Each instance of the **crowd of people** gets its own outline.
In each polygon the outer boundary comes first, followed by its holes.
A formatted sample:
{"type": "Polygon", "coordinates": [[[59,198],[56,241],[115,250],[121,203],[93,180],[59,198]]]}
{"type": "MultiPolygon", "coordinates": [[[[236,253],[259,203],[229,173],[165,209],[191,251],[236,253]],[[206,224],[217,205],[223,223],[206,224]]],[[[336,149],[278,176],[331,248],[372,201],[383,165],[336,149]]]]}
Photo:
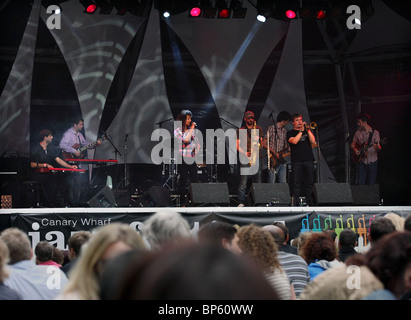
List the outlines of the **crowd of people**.
{"type": "Polygon", "coordinates": [[[281,222],[260,226],[252,223],[240,226],[221,221],[204,222],[197,232],[191,229],[184,217],[176,212],[164,209],[147,218],[141,232],[124,223],[116,222],[93,230],[74,233],[68,241],[68,250],[59,249],[47,241],[39,241],[33,250],[28,234],[14,227],[3,230],[0,235],[0,300],[248,300],[398,300],[411,299],[411,215],[405,218],[392,213],[376,218],[369,226],[370,245],[366,252],[359,253],[356,249],[357,234],[348,228],[341,231],[338,236],[331,230],[320,232],[304,232],[294,241],[290,240],[287,227],[281,222]]]}

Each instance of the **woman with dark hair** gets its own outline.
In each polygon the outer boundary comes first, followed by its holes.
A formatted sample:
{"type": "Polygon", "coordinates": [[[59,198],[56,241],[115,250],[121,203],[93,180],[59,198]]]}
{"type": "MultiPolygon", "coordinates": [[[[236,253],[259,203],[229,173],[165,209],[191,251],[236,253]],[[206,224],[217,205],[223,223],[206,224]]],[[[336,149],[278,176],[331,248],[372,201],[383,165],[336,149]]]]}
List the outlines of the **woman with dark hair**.
{"type": "Polygon", "coordinates": [[[336,260],[337,256],[337,250],[335,244],[333,240],[328,234],[324,233],[312,233],[307,240],[304,245],[301,249],[301,255],[305,260],[307,262],[311,280],[326,270],[340,264],[339,260],[336,260]]]}
{"type": "Polygon", "coordinates": [[[182,110],[177,117],[177,121],[181,121],[181,127],[177,127],[174,132],[174,135],[177,141],[180,155],[182,156],[182,161],[177,162],[180,166],[179,171],[180,175],[178,185],[178,190],[180,197],[180,202],[184,207],[185,202],[187,178],[190,176],[190,180],[193,184],[199,182],[197,165],[195,162],[195,158],[200,149],[200,145],[194,131],[196,123],[192,121],[192,113],[188,110],[182,110]]]}

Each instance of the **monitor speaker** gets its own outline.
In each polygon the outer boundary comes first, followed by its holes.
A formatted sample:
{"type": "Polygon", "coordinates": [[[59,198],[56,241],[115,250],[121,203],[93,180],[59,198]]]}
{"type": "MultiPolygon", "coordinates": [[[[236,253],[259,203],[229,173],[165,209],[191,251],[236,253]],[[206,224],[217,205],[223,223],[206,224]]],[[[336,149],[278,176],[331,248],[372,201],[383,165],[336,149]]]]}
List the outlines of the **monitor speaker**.
{"type": "Polygon", "coordinates": [[[87,200],[87,205],[90,207],[106,207],[104,208],[110,207],[114,207],[116,206],[116,202],[115,197],[112,191],[108,186],[104,186],[101,190],[96,193],[88,202],[87,200]]]}
{"type": "Polygon", "coordinates": [[[344,205],[352,205],[353,201],[351,190],[349,183],[316,183],[314,186],[314,196],[316,205],[321,206],[344,205]]]}
{"type": "Polygon", "coordinates": [[[368,205],[372,206],[379,205],[380,201],[380,189],[378,184],[373,184],[375,185],[351,185],[351,188],[353,200],[353,205],[359,206],[364,205],[368,205]]]}
{"type": "Polygon", "coordinates": [[[162,186],[152,186],[143,194],[144,206],[153,207],[171,207],[172,205],[170,190],[162,186]]]}
{"type": "Polygon", "coordinates": [[[210,205],[229,205],[230,203],[228,183],[190,183],[190,192],[191,204],[195,206],[210,205]]]}
{"type": "Polygon", "coordinates": [[[250,189],[251,196],[250,201],[253,205],[257,206],[261,205],[284,206],[290,206],[290,191],[288,183],[253,183],[250,189]]]}

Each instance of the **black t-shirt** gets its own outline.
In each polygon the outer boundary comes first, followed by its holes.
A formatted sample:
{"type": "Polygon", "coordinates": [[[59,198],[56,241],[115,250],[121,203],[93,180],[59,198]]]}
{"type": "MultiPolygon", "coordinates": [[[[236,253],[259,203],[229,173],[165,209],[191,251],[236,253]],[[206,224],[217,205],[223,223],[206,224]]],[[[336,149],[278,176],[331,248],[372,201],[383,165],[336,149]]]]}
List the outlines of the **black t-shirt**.
{"type": "MultiPolygon", "coordinates": [[[[291,162],[311,161],[315,161],[308,135],[306,131],[302,134],[300,141],[296,144],[289,143],[290,147],[291,155],[291,162]]],[[[295,130],[293,129],[287,132],[287,139],[288,141],[291,137],[295,137],[299,132],[299,130],[295,130]]]]}
{"type": "Polygon", "coordinates": [[[52,145],[53,144],[48,145],[46,150],[44,150],[42,146],[40,144],[36,144],[32,149],[30,156],[30,162],[41,163],[47,163],[53,166],[57,166],[58,165],[55,160],[56,158],[60,156],[60,152],[59,149],[52,145]]]}

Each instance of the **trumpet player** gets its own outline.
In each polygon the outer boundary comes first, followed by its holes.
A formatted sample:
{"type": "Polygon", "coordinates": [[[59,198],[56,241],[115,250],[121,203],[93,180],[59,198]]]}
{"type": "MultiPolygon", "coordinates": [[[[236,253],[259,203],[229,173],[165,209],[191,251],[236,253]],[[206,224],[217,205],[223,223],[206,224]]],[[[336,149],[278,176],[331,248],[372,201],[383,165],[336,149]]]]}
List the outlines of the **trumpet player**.
{"type": "Polygon", "coordinates": [[[290,145],[292,177],[291,179],[292,183],[291,193],[295,200],[301,197],[305,197],[307,205],[312,205],[311,196],[315,180],[315,174],[314,163],[315,159],[312,150],[312,145],[316,144],[315,137],[311,130],[310,125],[304,122],[301,114],[295,114],[290,117],[293,125],[293,129],[287,132],[287,138],[290,145]]]}

